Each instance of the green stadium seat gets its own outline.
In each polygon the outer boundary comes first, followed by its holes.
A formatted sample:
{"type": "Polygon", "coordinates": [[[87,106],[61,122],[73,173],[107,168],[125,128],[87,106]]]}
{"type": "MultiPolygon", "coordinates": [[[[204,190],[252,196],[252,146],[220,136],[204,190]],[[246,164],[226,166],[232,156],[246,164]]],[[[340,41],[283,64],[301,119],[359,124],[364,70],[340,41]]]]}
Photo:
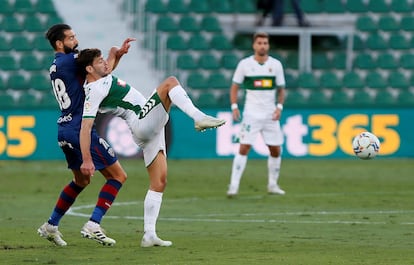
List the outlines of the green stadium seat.
{"type": "Polygon", "coordinates": [[[0,70],[5,71],[14,71],[19,69],[19,65],[18,62],[12,55],[8,54],[2,54],[4,55],[0,55],[0,70]]]}
{"type": "Polygon", "coordinates": [[[56,14],[56,12],[57,12],[53,2],[53,0],[37,0],[35,5],[35,9],[37,13],[38,12],[50,15],[51,14],[56,14]]]}
{"type": "Polygon", "coordinates": [[[210,49],[210,47],[209,43],[204,35],[200,33],[196,34],[192,34],[189,40],[188,41],[188,47],[193,50],[201,51],[205,51],[210,49]]]}
{"type": "Polygon", "coordinates": [[[184,53],[183,54],[179,54],[177,58],[177,64],[176,62],[177,68],[184,70],[194,70],[198,68],[198,65],[192,54],[184,53]]]}
{"type": "Polygon", "coordinates": [[[291,89],[297,89],[298,87],[298,82],[296,76],[294,74],[287,72],[285,72],[285,76],[286,88],[291,89]]]}
{"type": "Polygon", "coordinates": [[[398,94],[397,101],[399,106],[410,107],[414,107],[414,95],[411,91],[403,90],[404,91],[400,91],[399,96],[398,94]]]}
{"type": "Polygon", "coordinates": [[[409,42],[409,40],[407,40],[403,34],[395,33],[393,33],[390,37],[388,43],[389,41],[389,47],[390,47],[395,50],[406,50],[411,48],[411,46],[409,42]]]}
{"type": "Polygon", "coordinates": [[[388,82],[389,86],[393,88],[404,89],[408,89],[410,85],[408,80],[403,73],[402,73],[398,71],[392,71],[391,73],[390,71],[388,78],[388,82]]]}
{"type": "Polygon", "coordinates": [[[159,14],[162,14],[167,13],[168,10],[166,5],[165,5],[163,0],[149,0],[151,1],[146,1],[145,10],[147,12],[159,14]]]}
{"type": "Polygon", "coordinates": [[[397,103],[397,99],[396,98],[393,94],[386,90],[383,91],[379,92],[378,92],[375,97],[375,104],[381,106],[393,106],[397,103]]]}
{"type": "Polygon", "coordinates": [[[331,64],[332,68],[337,69],[344,69],[346,68],[346,64],[347,56],[345,52],[335,52],[332,57],[331,62],[331,64]]]}
{"type": "Polygon", "coordinates": [[[207,89],[208,87],[207,80],[206,78],[201,72],[197,71],[194,71],[190,72],[186,80],[186,84],[189,88],[194,89],[207,89]]]}
{"type": "Polygon", "coordinates": [[[3,79],[0,75],[0,94],[6,90],[7,89],[6,84],[4,78],[3,79]]]}
{"type": "Polygon", "coordinates": [[[342,82],[344,86],[344,87],[354,89],[360,89],[364,88],[364,81],[362,80],[360,75],[356,72],[352,71],[353,72],[346,72],[343,77],[342,82]]]}
{"type": "Polygon", "coordinates": [[[414,17],[410,15],[402,17],[400,23],[400,27],[402,30],[411,32],[414,31],[414,17]]]}
{"type": "Polygon", "coordinates": [[[299,56],[298,52],[294,51],[290,51],[287,55],[285,61],[285,68],[290,69],[298,69],[299,67],[299,56]]]}
{"type": "Polygon", "coordinates": [[[50,91],[52,88],[50,77],[42,72],[43,73],[32,73],[30,77],[28,82],[30,87],[38,91],[50,91]]]}
{"type": "Polygon", "coordinates": [[[19,73],[14,73],[10,75],[6,83],[7,88],[15,90],[26,90],[29,88],[28,83],[24,75],[19,73]]]}
{"type": "Polygon", "coordinates": [[[1,22],[0,27],[3,30],[7,32],[19,32],[23,31],[23,26],[15,15],[8,15],[4,16],[1,22]]]}
{"type": "Polygon", "coordinates": [[[377,24],[373,17],[374,16],[366,15],[362,15],[364,16],[359,16],[356,21],[356,29],[363,32],[372,32],[377,31],[377,24]]]}
{"type": "Polygon", "coordinates": [[[179,14],[185,14],[189,12],[189,10],[186,1],[182,0],[171,0],[167,1],[167,8],[168,12],[179,14]]]}
{"type": "Polygon", "coordinates": [[[353,13],[364,13],[368,11],[367,5],[366,5],[364,0],[353,0],[351,1],[346,1],[346,2],[345,6],[347,11],[353,13]]]}
{"type": "Polygon", "coordinates": [[[381,90],[384,90],[386,87],[387,89],[388,84],[386,80],[380,72],[375,71],[371,71],[369,72],[368,72],[365,78],[365,85],[370,88],[381,90]]]}
{"type": "Polygon", "coordinates": [[[208,1],[192,0],[189,1],[188,7],[190,12],[197,13],[206,14],[211,13],[211,9],[208,1]]]}
{"type": "Polygon", "coordinates": [[[386,1],[387,0],[372,0],[368,2],[367,7],[370,12],[379,13],[388,13],[390,9],[390,7],[386,1]]]}
{"type": "Polygon", "coordinates": [[[35,14],[29,14],[31,15],[26,15],[23,21],[23,26],[24,30],[31,32],[42,32],[42,34],[45,30],[45,25],[44,27],[43,23],[40,18],[35,14]]]}
{"type": "Polygon", "coordinates": [[[177,22],[170,16],[163,16],[159,17],[156,23],[156,28],[158,31],[167,32],[177,32],[179,29],[177,22]]]}
{"type": "Polygon", "coordinates": [[[378,28],[383,31],[390,32],[394,31],[398,31],[400,26],[399,27],[399,23],[396,18],[390,15],[383,15],[385,16],[381,16],[378,21],[378,28]]]}
{"type": "Polygon", "coordinates": [[[353,64],[355,68],[364,69],[375,69],[376,67],[376,63],[374,59],[370,53],[358,53],[355,58],[353,64]]]}
{"type": "Polygon", "coordinates": [[[302,92],[299,91],[295,89],[288,89],[287,92],[285,100],[285,106],[289,106],[289,108],[303,106],[307,104],[306,100],[302,92]]]}
{"type": "Polygon", "coordinates": [[[54,109],[59,108],[59,106],[56,100],[56,98],[52,91],[45,91],[42,95],[42,96],[40,100],[40,104],[42,108],[49,108],[54,109]]]}
{"type": "Polygon", "coordinates": [[[329,101],[326,95],[323,91],[320,90],[316,90],[311,92],[308,99],[307,98],[308,105],[312,106],[313,107],[323,107],[328,105],[329,103],[329,101]]]}
{"type": "Polygon", "coordinates": [[[33,48],[38,51],[43,52],[52,52],[53,50],[49,42],[44,36],[43,34],[38,34],[40,35],[36,35],[32,41],[32,48],[33,48]]]}
{"type": "Polygon", "coordinates": [[[179,29],[186,32],[199,32],[200,30],[200,26],[195,16],[189,15],[183,15],[180,19],[178,23],[179,29]]]}
{"type": "Polygon", "coordinates": [[[390,70],[391,69],[395,69],[399,67],[398,63],[396,59],[392,53],[381,53],[380,55],[379,53],[377,60],[377,64],[379,68],[384,69],[390,70]]]}
{"type": "Polygon", "coordinates": [[[319,88],[320,85],[314,73],[302,72],[304,73],[300,73],[298,77],[298,86],[302,88],[316,89],[319,88]]]}
{"type": "Polygon", "coordinates": [[[345,6],[342,0],[331,0],[327,1],[323,1],[323,11],[327,13],[333,13],[335,14],[346,13],[346,12],[345,6]]]}
{"type": "Polygon", "coordinates": [[[208,87],[214,89],[229,89],[231,84],[231,83],[223,73],[219,71],[215,71],[210,73],[207,79],[208,87]]]}
{"type": "Polygon", "coordinates": [[[410,53],[405,53],[401,55],[399,62],[400,62],[400,66],[406,69],[414,69],[414,54],[410,53]]]}
{"type": "Polygon", "coordinates": [[[366,41],[366,47],[373,50],[384,50],[388,49],[388,44],[387,42],[381,34],[374,33],[369,35],[366,41]]]}
{"type": "Polygon", "coordinates": [[[33,50],[33,46],[31,42],[27,37],[26,35],[20,34],[14,34],[13,38],[11,39],[10,44],[12,48],[13,49],[17,51],[31,51],[33,50]]]}
{"type": "MultiPolygon", "coordinates": [[[[257,10],[256,9],[256,4],[254,0],[233,0],[233,10],[238,13],[247,14],[255,14],[257,10]]],[[[197,0],[192,0],[194,1],[198,1],[202,2],[203,1],[197,0]]]]}
{"type": "Polygon", "coordinates": [[[41,65],[39,60],[35,54],[33,53],[27,53],[22,56],[20,60],[20,65],[23,70],[32,71],[45,70],[42,65],[41,65]]]}
{"type": "Polygon", "coordinates": [[[202,30],[208,32],[213,32],[217,33],[222,31],[221,25],[219,21],[215,16],[208,15],[203,17],[200,23],[201,29],[202,30]]]}
{"type": "Polygon", "coordinates": [[[201,107],[202,108],[216,107],[217,103],[217,100],[215,96],[211,92],[207,91],[203,92],[205,93],[201,93],[197,99],[197,106],[201,107]]]}
{"type": "Polygon", "coordinates": [[[223,51],[228,51],[233,49],[233,46],[226,35],[218,33],[213,35],[210,41],[210,47],[213,49],[223,51]]]}
{"type": "Polygon", "coordinates": [[[330,89],[337,90],[341,89],[342,87],[343,86],[341,81],[335,73],[330,71],[328,72],[323,72],[320,77],[319,80],[321,88],[326,88],[330,89]]]}
{"type": "Polygon", "coordinates": [[[330,100],[331,105],[337,107],[342,107],[349,106],[350,104],[350,98],[346,92],[347,91],[340,90],[334,92],[331,97],[330,100]]]}
{"type": "Polygon", "coordinates": [[[62,18],[57,14],[49,14],[46,19],[46,20],[45,24],[44,22],[45,28],[48,28],[55,24],[62,23],[64,22],[62,18]]]}
{"type": "Polygon", "coordinates": [[[312,69],[330,69],[331,67],[331,63],[329,58],[326,52],[313,52],[312,54],[311,63],[312,69]]]}
{"type": "Polygon", "coordinates": [[[167,49],[169,49],[177,51],[183,51],[188,49],[188,46],[186,41],[182,35],[178,34],[172,34],[167,37],[166,45],[167,49]]]}
{"type": "Polygon", "coordinates": [[[4,35],[0,35],[0,52],[4,52],[3,51],[7,52],[11,49],[9,41],[4,35]]]}
{"type": "Polygon", "coordinates": [[[252,40],[250,35],[248,35],[236,34],[233,38],[233,46],[238,50],[252,51],[252,40]]]}
{"type": "Polygon", "coordinates": [[[367,91],[363,90],[359,90],[354,93],[354,94],[351,101],[353,106],[362,107],[368,107],[372,106],[375,102],[374,101],[374,97],[370,95],[367,91]]]}
{"type": "Polygon", "coordinates": [[[359,34],[354,34],[353,39],[353,50],[357,51],[361,51],[365,49],[366,47],[365,43],[359,34]]]}
{"type": "Polygon", "coordinates": [[[33,4],[31,0],[16,0],[14,4],[14,8],[15,12],[20,13],[32,13],[36,11],[33,4]]]}
{"type": "Polygon", "coordinates": [[[240,61],[240,58],[234,53],[229,52],[228,54],[227,52],[223,54],[221,58],[221,65],[224,69],[235,70],[239,61],[240,61]]]}
{"type": "Polygon", "coordinates": [[[408,13],[412,11],[412,7],[411,6],[407,0],[392,0],[390,6],[391,11],[398,13],[408,13]]]}
{"type": "Polygon", "coordinates": [[[207,70],[216,70],[220,68],[220,64],[218,59],[214,56],[214,54],[208,52],[200,55],[198,62],[199,66],[204,69],[207,70]]]}
{"type": "Polygon", "coordinates": [[[13,14],[14,12],[14,8],[12,2],[8,0],[0,0],[0,13],[4,15],[13,14]]]}
{"type": "Polygon", "coordinates": [[[304,13],[311,13],[309,14],[315,13],[319,13],[324,9],[323,5],[323,1],[317,0],[307,0],[301,2],[301,7],[304,13]]]}
{"type": "Polygon", "coordinates": [[[36,96],[30,93],[25,92],[20,95],[17,100],[17,104],[19,107],[20,108],[28,109],[37,108],[41,106],[40,101],[36,96]]]}
{"type": "Polygon", "coordinates": [[[1,93],[0,96],[0,109],[6,110],[17,107],[14,99],[12,95],[5,93],[1,93]]]}
{"type": "Polygon", "coordinates": [[[210,5],[212,13],[213,12],[225,14],[228,13],[232,13],[233,11],[232,6],[230,2],[231,0],[210,0],[210,5]]]}

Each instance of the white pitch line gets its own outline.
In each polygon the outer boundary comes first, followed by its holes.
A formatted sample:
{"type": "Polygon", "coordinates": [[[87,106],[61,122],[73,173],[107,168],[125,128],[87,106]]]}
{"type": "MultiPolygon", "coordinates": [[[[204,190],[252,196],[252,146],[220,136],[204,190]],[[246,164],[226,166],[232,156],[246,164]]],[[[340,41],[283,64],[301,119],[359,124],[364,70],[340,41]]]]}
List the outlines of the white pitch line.
{"type": "MultiPolygon", "coordinates": [[[[388,223],[386,222],[355,221],[339,220],[305,220],[301,221],[295,220],[267,219],[231,219],[209,218],[200,218],[198,217],[226,217],[271,216],[291,216],[314,215],[324,216],[333,215],[348,215],[352,214],[369,215],[400,214],[410,214],[414,213],[414,210],[402,211],[404,210],[381,210],[377,211],[318,211],[308,212],[304,211],[296,212],[261,213],[248,213],[210,214],[202,215],[204,214],[196,215],[198,218],[174,217],[160,217],[158,220],[184,222],[201,222],[246,223],[275,223],[288,224],[286,223],[295,224],[351,224],[374,225],[383,225],[388,223]]],[[[84,205],[72,207],[68,210],[67,215],[79,217],[90,217],[90,214],[85,214],[77,211],[84,209],[90,209],[96,206],[91,204],[89,205],[84,205]]],[[[108,215],[104,218],[116,219],[143,220],[143,216],[116,216],[108,215]]],[[[135,201],[130,202],[117,202],[112,204],[121,206],[126,205],[137,205],[143,202],[135,201]]],[[[401,222],[400,225],[414,225],[414,222],[401,222]]],[[[184,200],[176,199],[182,201],[184,200]]]]}

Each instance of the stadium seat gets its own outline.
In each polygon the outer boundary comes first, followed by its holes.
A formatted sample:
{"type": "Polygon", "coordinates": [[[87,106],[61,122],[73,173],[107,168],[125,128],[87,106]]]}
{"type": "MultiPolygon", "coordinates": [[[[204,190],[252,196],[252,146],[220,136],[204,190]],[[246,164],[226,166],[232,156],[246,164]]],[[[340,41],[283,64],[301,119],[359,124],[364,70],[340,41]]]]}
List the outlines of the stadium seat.
{"type": "Polygon", "coordinates": [[[35,6],[35,10],[38,12],[50,15],[51,14],[56,14],[56,12],[57,12],[53,2],[53,0],[37,0],[35,6]]]}
{"type": "Polygon", "coordinates": [[[407,0],[392,0],[390,6],[391,11],[398,13],[408,13],[412,11],[412,7],[411,6],[407,0]]]}
{"type": "Polygon", "coordinates": [[[391,73],[390,71],[388,78],[388,82],[389,86],[393,88],[404,89],[408,89],[410,85],[408,80],[403,73],[402,73],[398,71],[392,71],[391,73]]]}
{"type": "Polygon", "coordinates": [[[232,42],[235,49],[240,50],[251,51],[252,49],[252,40],[250,35],[247,35],[237,34],[233,37],[233,41],[232,42]]]}
{"type": "Polygon", "coordinates": [[[219,71],[215,71],[210,73],[207,79],[208,87],[214,89],[229,89],[231,84],[231,83],[223,73],[219,71]]]}
{"type": "Polygon", "coordinates": [[[411,48],[409,41],[405,38],[403,34],[395,33],[393,33],[390,37],[388,43],[389,41],[389,47],[390,47],[395,50],[406,50],[411,48]]]}
{"type": "Polygon", "coordinates": [[[55,24],[62,23],[64,22],[62,18],[56,13],[53,13],[48,15],[44,24],[46,29],[47,28],[48,28],[55,24]]]}
{"type": "Polygon", "coordinates": [[[1,22],[0,27],[3,30],[7,32],[19,32],[23,31],[23,27],[15,15],[8,15],[4,16],[1,22]]]}
{"type": "Polygon", "coordinates": [[[330,69],[331,67],[330,59],[328,57],[327,53],[323,51],[324,52],[314,52],[312,53],[311,62],[312,69],[330,69]]]}
{"type": "Polygon", "coordinates": [[[377,33],[375,33],[369,35],[366,41],[366,47],[373,50],[384,50],[388,49],[388,44],[382,35],[377,33]]]}
{"type": "Polygon", "coordinates": [[[203,92],[205,93],[201,93],[197,99],[197,106],[204,108],[212,107],[216,107],[217,103],[216,97],[211,92],[207,91],[203,92]]]}
{"type": "Polygon", "coordinates": [[[400,28],[405,31],[411,32],[414,31],[414,17],[409,15],[401,18],[400,24],[400,28]]]}
{"type": "Polygon", "coordinates": [[[323,91],[319,90],[314,90],[316,91],[311,91],[311,92],[308,99],[307,98],[308,106],[310,105],[312,107],[323,107],[328,105],[329,103],[329,101],[326,95],[323,91]]]}
{"type": "Polygon", "coordinates": [[[288,69],[298,69],[299,67],[299,57],[298,52],[294,51],[290,51],[287,55],[285,60],[285,64],[284,67],[288,69]]]}
{"type": "Polygon", "coordinates": [[[181,34],[172,34],[168,36],[167,39],[166,45],[167,49],[169,49],[177,51],[183,51],[188,49],[188,46],[186,41],[181,34]]]}
{"type": "Polygon", "coordinates": [[[40,98],[40,103],[39,103],[42,108],[49,108],[54,109],[59,108],[58,104],[56,100],[56,98],[52,91],[45,91],[42,95],[41,100],[40,98]]]}
{"type": "Polygon", "coordinates": [[[196,34],[193,34],[188,41],[188,48],[199,51],[205,51],[209,49],[210,49],[210,47],[209,43],[204,35],[200,33],[196,34]]]}
{"type": "Polygon", "coordinates": [[[240,59],[235,53],[227,52],[223,54],[221,58],[221,65],[224,69],[235,70],[236,67],[240,59]]]}
{"type": "Polygon", "coordinates": [[[16,103],[12,95],[5,93],[1,93],[0,96],[0,109],[7,110],[17,107],[16,104],[16,103]]]}
{"type": "Polygon", "coordinates": [[[359,34],[354,34],[353,39],[353,50],[357,51],[361,51],[365,49],[366,47],[365,43],[359,34]]]}
{"type": "Polygon", "coordinates": [[[231,0],[210,0],[210,5],[212,12],[220,13],[224,14],[228,13],[232,13],[233,11],[232,7],[230,3],[231,0]]]}
{"type": "Polygon", "coordinates": [[[53,50],[53,49],[46,38],[45,38],[43,34],[37,34],[32,41],[32,48],[33,48],[38,51],[43,52],[52,52],[53,50]]]}
{"type": "Polygon", "coordinates": [[[8,54],[2,54],[4,55],[0,55],[0,69],[3,71],[12,71],[17,70],[19,69],[19,65],[17,61],[12,55],[8,54]]]}
{"type": "Polygon", "coordinates": [[[160,16],[157,20],[156,24],[156,28],[158,31],[167,32],[175,32],[179,29],[176,21],[170,16],[160,16]]]}
{"type": "Polygon", "coordinates": [[[377,62],[378,67],[382,69],[394,69],[398,68],[398,64],[392,53],[382,53],[378,55],[377,62]]]}
{"type": "Polygon", "coordinates": [[[19,34],[14,34],[13,38],[11,39],[10,44],[12,48],[13,49],[17,51],[32,51],[33,49],[33,47],[31,41],[25,36],[27,35],[19,34]]]}
{"type": "Polygon", "coordinates": [[[33,4],[31,0],[19,0],[14,2],[14,8],[15,12],[20,13],[32,13],[36,11],[33,4]]]}
{"type": "Polygon", "coordinates": [[[37,57],[34,53],[27,53],[22,56],[20,60],[20,65],[23,70],[32,71],[44,70],[44,69],[37,57]]]}
{"type": "Polygon", "coordinates": [[[399,96],[398,94],[397,101],[399,106],[410,107],[414,107],[414,94],[410,91],[402,90],[404,91],[400,91],[399,96]]]}
{"type": "Polygon", "coordinates": [[[364,13],[368,11],[367,5],[366,5],[364,0],[353,0],[351,1],[346,1],[346,2],[345,6],[347,11],[353,13],[364,13]]]}
{"type": "Polygon", "coordinates": [[[289,89],[296,89],[298,88],[298,84],[297,77],[293,74],[289,72],[285,72],[285,76],[286,88],[289,89]]]}
{"type": "Polygon", "coordinates": [[[19,108],[28,109],[37,108],[41,106],[40,101],[36,96],[30,93],[26,92],[24,92],[18,97],[17,102],[19,108]]]}
{"type": "Polygon", "coordinates": [[[360,76],[357,72],[351,71],[353,72],[348,72],[344,74],[342,81],[344,87],[354,89],[360,89],[365,87],[364,83],[360,76]]]}
{"type": "Polygon", "coordinates": [[[397,100],[396,98],[393,94],[386,90],[376,93],[375,100],[375,101],[376,106],[395,106],[396,102],[397,104],[397,100]]]}
{"type": "Polygon", "coordinates": [[[38,91],[51,91],[52,87],[50,79],[48,75],[42,72],[43,73],[32,73],[30,77],[28,82],[29,86],[30,87],[38,91]]]}
{"type": "Polygon", "coordinates": [[[346,11],[345,6],[342,0],[331,0],[327,1],[323,1],[323,11],[327,13],[333,13],[338,14],[347,12],[346,11]]]}
{"type": "Polygon", "coordinates": [[[348,107],[350,104],[350,98],[346,92],[347,91],[340,90],[334,92],[331,97],[330,100],[331,105],[337,107],[348,107]]]}
{"type": "Polygon", "coordinates": [[[399,23],[396,18],[390,15],[383,15],[385,16],[381,16],[378,21],[378,27],[380,30],[388,32],[397,31],[399,30],[399,23]]]}
{"type": "Polygon", "coordinates": [[[380,72],[375,71],[371,71],[369,72],[368,72],[365,78],[365,85],[370,88],[381,90],[384,90],[388,85],[386,80],[380,72]]]}
{"type": "Polygon", "coordinates": [[[220,68],[220,64],[217,58],[211,53],[207,52],[200,55],[198,62],[199,66],[204,69],[207,70],[215,70],[220,68]]]}
{"type": "Polygon", "coordinates": [[[31,15],[26,15],[23,21],[23,26],[24,30],[31,32],[42,32],[42,34],[45,30],[45,28],[42,21],[41,20],[36,14],[29,14],[31,15]]]}
{"type": "MultiPolygon", "coordinates": [[[[255,14],[256,12],[256,5],[254,0],[233,0],[233,10],[238,13],[247,14],[255,14]]],[[[192,0],[194,1],[198,1],[202,2],[203,1],[197,0],[192,0]]]]}
{"type": "Polygon", "coordinates": [[[301,7],[304,13],[308,13],[310,14],[315,13],[319,13],[324,9],[323,6],[323,1],[317,0],[307,0],[301,2],[301,7]]]}
{"type": "Polygon", "coordinates": [[[365,15],[363,16],[359,16],[356,21],[356,29],[363,32],[372,32],[377,30],[377,24],[373,17],[369,15],[365,15]]]}
{"type": "Polygon", "coordinates": [[[24,75],[23,75],[19,73],[14,73],[10,75],[6,83],[7,88],[17,90],[26,90],[29,88],[28,83],[24,75]]]}
{"type": "Polygon", "coordinates": [[[177,64],[176,62],[177,68],[184,70],[194,70],[198,68],[198,65],[192,54],[186,53],[182,53],[184,54],[179,54],[177,58],[177,64]]]}
{"type": "Polygon", "coordinates": [[[354,93],[354,94],[351,101],[353,106],[362,107],[369,107],[373,105],[374,103],[374,99],[367,91],[363,90],[359,90],[354,93]]]}
{"type": "Polygon", "coordinates": [[[304,73],[300,73],[298,79],[298,86],[302,88],[316,89],[319,88],[320,85],[314,73],[302,72],[304,73]]]}
{"type": "Polygon", "coordinates": [[[11,49],[9,41],[4,35],[0,35],[0,52],[4,52],[3,51],[7,52],[11,49]]]}
{"type": "Polygon", "coordinates": [[[198,71],[192,71],[194,72],[190,72],[187,78],[186,83],[189,88],[194,89],[207,89],[208,87],[207,81],[206,77],[200,72],[198,71]]]}
{"type": "Polygon", "coordinates": [[[200,26],[195,16],[189,15],[185,15],[181,17],[178,23],[179,29],[186,32],[199,32],[200,30],[200,26]]]}
{"type": "Polygon", "coordinates": [[[8,0],[0,0],[0,13],[4,15],[13,14],[14,12],[14,8],[12,2],[8,0]]]}
{"type": "Polygon", "coordinates": [[[148,12],[152,13],[161,14],[167,13],[168,10],[167,9],[166,5],[165,5],[163,0],[152,0],[150,1],[146,1],[145,7],[145,11],[148,12]]]}
{"type": "Polygon", "coordinates": [[[307,103],[303,93],[295,89],[288,89],[286,96],[286,98],[284,104],[287,106],[289,106],[289,108],[296,107],[306,106],[307,103]]]}
{"type": "Polygon", "coordinates": [[[414,54],[410,53],[405,53],[401,55],[399,62],[400,62],[400,66],[406,69],[414,69],[414,54]]]}
{"type": "Polygon", "coordinates": [[[372,69],[376,68],[376,63],[374,59],[370,53],[358,53],[355,58],[353,63],[354,67],[361,69],[372,69]]]}
{"type": "Polygon", "coordinates": [[[179,14],[185,14],[189,12],[189,10],[186,1],[182,0],[168,0],[167,3],[167,8],[168,12],[179,14]]]}
{"type": "Polygon", "coordinates": [[[331,60],[331,64],[332,68],[339,69],[345,69],[346,67],[346,62],[347,56],[345,52],[335,52],[331,60]]]}
{"type": "Polygon", "coordinates": [[[390,9],[390,7],[386,1],[386,0],[372,0],[368,2],[367,7],[370,12],[379,13],[388,13],[390,9]]]}
{"type": "Polygon", "coordinates": [[[195,13],[206,14],[211,12],[210,6],[208,1],[192,0],[190,0],[189,4],[188,5],[189,11],[195,13]]]}
{"type": "Polygon", "coordinates": [[[321,88],[326,88],[336,90],[338,90],[342,88],[342,83],[341,81],[335,73],[330,71],[328,72],[323,72],[320,77],[320,80],[319,78],[321,88]]]}
{"type": "MultiPolygon", "coordinates": [[[[215,16],[208,15],[203,17],[200,23],[201,27],[202,30],[208,32],[215,32],[217,33],[222,31],[221,25],[219,21],[215,16]]],[[[219,0],[221,1],[223,0],[219,0]]]]}
{"type": "Polygon", "coordinates": [[[0,75],[0,94],[2,94],[2,92],[3,92],[7,89],[6,84],[4,78],[3,79],[0,75]]]}
{"type": "Polygon", "coordinates": [[[233,46],[229,40],[226,35],[218,33],[213,35],[210,41],[210,47],[213,49],[223,51],[228,51],[233,49],[233,46]]]}

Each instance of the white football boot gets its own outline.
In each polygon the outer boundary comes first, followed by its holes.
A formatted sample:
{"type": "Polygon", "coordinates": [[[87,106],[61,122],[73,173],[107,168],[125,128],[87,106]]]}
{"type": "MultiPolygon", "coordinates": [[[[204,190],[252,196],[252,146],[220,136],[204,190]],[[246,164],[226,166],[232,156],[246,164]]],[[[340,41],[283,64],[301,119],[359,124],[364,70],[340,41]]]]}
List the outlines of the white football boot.
{"type": "Polygon", "coordinates": [[[65,246],[68,244],[62,239],[63,235],[58,231],[58,226],[54,226],[46,222],[40,227],[39,227],[37,231],[40,236],[59,246],[65,246]]]}
{"type": "Polygon", "coordinates": [[[145,233],[142,239],[141,243],[141,247],[150,247],[157,246],[168,247],[172,245],[172,242],[170,241],[165,241],[161,239],[155,234],[149,234],[145,233]]]}
{"type": "Polygon", "coordinates": [[[222,119],[220,119],[207,115],[205,117],[195,122],[195,129],[198,131],[205,131],[206,129],[215,128],[216,128],[225,124],[226,121],[222,119]]]}
{"type": "Polygon", "coordinates": [[[92,239],[98,242],[103,245],[107,246],[111,246],[115,245],[116,241],[113,239],[106,236],[104,231],[99,224],[96,223],[91,221],[88,221],[83,227],[81,231],[81,235],[86,238],[92,239]]]}

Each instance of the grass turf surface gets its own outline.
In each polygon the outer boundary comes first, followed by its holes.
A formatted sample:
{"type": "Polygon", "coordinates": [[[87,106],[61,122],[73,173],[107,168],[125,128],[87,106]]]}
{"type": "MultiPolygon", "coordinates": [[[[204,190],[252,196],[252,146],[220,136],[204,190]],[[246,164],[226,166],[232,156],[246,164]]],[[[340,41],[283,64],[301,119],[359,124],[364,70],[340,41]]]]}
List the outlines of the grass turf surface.
{"type": "Polygon", "coordinates": [[[171,248],[139,248],[142,231],[143,201],[148,185],[148,179],[142,160],[120,160],[129,176],[116,201],[101,224],[107,231],[108,236],[115,238],[118,243],[113,247],[104,247],[93,241],[80,237],[80,229],[89,217],[104,179],[98,172],[89,187],[79,196],[70,213],[61,220],[60,229],[68,243],[67,247],[57,247],[37,235],[36,230],[49,216],[62,187],[69,182],[71,176],[64,161],[29,162],[25,161],[0,161],[1,182],[0,189],[0,264],[19,264],[187,264],[336,264],[414,264],[414,201],[414,161],[409,159],[379,159],[364,161],[355,159],[343,160],[283,160],[280,183],[287,192],[285,196],[266,195],[267,173],[266,160],[249,160],[242,181],[238,198],[229,199],[225,197],[232,160],[170,160],[168,184],[157,226],[159,237],[174,241],[171,248]]]}

